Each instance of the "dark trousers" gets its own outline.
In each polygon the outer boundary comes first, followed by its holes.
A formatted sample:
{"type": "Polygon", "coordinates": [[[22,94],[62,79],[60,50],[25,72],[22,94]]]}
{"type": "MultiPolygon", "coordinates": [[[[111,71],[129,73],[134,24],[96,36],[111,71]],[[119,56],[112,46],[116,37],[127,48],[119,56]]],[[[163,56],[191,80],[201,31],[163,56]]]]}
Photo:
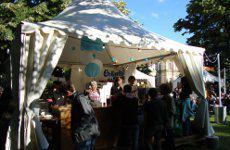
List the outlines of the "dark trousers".
{"type": "Polygon", "coordinates": [[[131,144],[132,150],[138,150],[139,133],[139,125],[125,125],[127,126],[122,126],[120,136],[118,142],[118,144],[116,144],[120,147],[129,147],[131,144]]]}
{"type": "Polygon", "coordinates": [[[153,127],[150,128],[147,128],[145,132],[145,142],[147,147],[145,148],[148,150],[161,150],[161,141],[163,129],[163,126],[161,125],[153,127]],[[154,136],[154,143],[152,143],[152,139],[154,136]]]}
{"type": "Polygon", "coordinates": [[[191,127],[190,123],[191,125],[190,120],[190,118],[185,119],[187,120],[182,121],[182,123],[183,135],[186,136],[190,135],[191,129],[190,125],[191,127]]]}
{"type": "Polygon", "coordinates": [[[75,143],[75,150],[93,150],[93,148],[95,143],[95,139],[93,138],[91,139],[90,139],[80,143],[75,143]]]}
{"type": "Polygon", "coordinates": [[[165,141],[166,139],[165,146],[166,150],[175,150],[175,147],[174,134],[172,129],[168,129],[166,130],[166,134],[165,141]]]}

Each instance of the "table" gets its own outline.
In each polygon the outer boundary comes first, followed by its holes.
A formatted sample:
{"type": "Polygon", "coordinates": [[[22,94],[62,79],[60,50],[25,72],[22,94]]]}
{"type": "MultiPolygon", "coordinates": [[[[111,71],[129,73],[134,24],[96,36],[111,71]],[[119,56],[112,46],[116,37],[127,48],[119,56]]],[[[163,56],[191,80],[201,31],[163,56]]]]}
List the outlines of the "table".
{"type": "Polygon", "coordinates": [[[40,117],[40,121],[42,124],[42,128],[45,135],[49,143],[49,148],[47,149],[51,149],[60,150],[61,148],[61,125],[60,118],[56,117],[54,117],[51,119],[47,119],[43,117],[40,117]]]}

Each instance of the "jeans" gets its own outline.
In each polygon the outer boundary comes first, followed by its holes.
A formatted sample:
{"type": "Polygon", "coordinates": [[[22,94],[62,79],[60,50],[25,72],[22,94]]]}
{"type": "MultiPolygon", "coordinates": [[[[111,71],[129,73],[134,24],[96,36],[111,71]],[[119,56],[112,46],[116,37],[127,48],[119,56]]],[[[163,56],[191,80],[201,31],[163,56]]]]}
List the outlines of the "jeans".
{"type": "Polygon", "coordinates": [[[95,143],[95,139],[93,138],[91,139],[90,139],[86,141],[80,143],[76,143],[75,146],[75,150],[93,150],[93,147],[95,143]]]}
{"type": "Polygon", "coordinates": [[[186,136],[190,135],[191,130],[190,127],[190,118],[188,118],[183,121],[182,122],[183,135],[186,136]]]}
{"type": "Polygon", "coordinates": [[[123,147],[129,147],[131,142],[132,150],[138,150],[139,133],[139,125],[127,125],[129,126],[124,126],[122,127],[120,136],[118,142],[118,146],[123,147]]]}

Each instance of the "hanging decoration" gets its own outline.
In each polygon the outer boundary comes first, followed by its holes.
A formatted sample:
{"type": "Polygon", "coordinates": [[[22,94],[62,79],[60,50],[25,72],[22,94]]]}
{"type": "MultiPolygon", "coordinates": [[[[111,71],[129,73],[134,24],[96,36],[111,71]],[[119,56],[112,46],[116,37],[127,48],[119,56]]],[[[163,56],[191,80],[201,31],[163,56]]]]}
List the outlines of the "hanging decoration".
{"type": "Polygon", "coordinates": [[[82,72],[82,70],[79,66],[78,71],[78,72],[82,72]]]}
{"type": "Polygon", "coordinates": [[[146,62],[150,60],[147,58],[144,59],[145,63],[146,62]]]}
{"type": "Polygon", "coordinates": [[[98,59],[94,59],[90,62],[93,63],[97,64],[100,68],[102,71],[103,67],[103,63],[98,59]]]}
{"type": "Polygon", "coordinates": [[[81,39],[81,50],[84,51],[103,51],[105,48],[105,44],[99,39],[97,39],[94,41],[85,36],[81,39]]]}
{"type": "Polygon", "coordinates": [[[92,77],[94,78],[98,76],[101,72],[103,68],[103,65],[101,61],[97,59],[92,59],[85,67],[85,73],[88,77],[92,77]]]}
{"type": "Polygon", "coordinates": [[[92,54],[92,58],[96,59],[94,58],[96,58],[96,54],[92,54]]]}
{"type": "Polygon", "coordinates": [[[85,74],[89,77],[93,77],[94,78],[98,76],[100,72],[100,68],[99,65],[98,65],[94,63],[88,63],[85,67],[85,74]]]}
{"type": "Polygon", "coordinates": [[[129,57],[129,62],[135,61],[135,59],[131,57],[130,59],[129,57]]]}
{"type": "Polygon", "coordinates": [[[116,62],[116,58],[112,57],[112,62],[116,62]]]}

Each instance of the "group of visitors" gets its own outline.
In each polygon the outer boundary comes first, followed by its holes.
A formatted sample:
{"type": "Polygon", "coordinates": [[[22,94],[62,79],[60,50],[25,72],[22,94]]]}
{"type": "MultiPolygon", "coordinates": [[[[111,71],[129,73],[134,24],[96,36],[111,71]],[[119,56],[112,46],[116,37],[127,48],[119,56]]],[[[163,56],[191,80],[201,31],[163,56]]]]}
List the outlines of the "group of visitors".
{"type": "MultiPolygon", "coordinates": [[[[130,76],[128,80],[128,84],[123,86],[123,80],[120,76],[115,79],[114,84],[111,89],[111,94],[112,108],[118,109],[119,114],[118,118],[120,123],[118,132],[120,133],[116,143],[117,147],[125,148],[130,148],[134,150],[141,149],[150,149],[148,150],[156,149],[160,150],[162,147],[162,139],[164,138],[166,149],[175,150],[174,137],[174,127],[177,110],[173,96],[171,96],[172,91],[169,84],[163,84],[158,88],[151,88],[146,92],[144,101],[138,97],[138,88],[135,83],[136,80],[134,76],[130,76]]],[[[97,82],[93,81],[90,84],[83,94],[78,94],[69,80],[66,84],[63,84],[59,81],[54,81],[51,90],[53,94],[48,94],[47,100],[56,105],[63,105],[67,103],[72,103],[71,128],[72,126],[72,138],[75,144],[75,149],[88,150],[93,149],[96,137],[100,136],[99,124],[94,112],[92,102],[100,101],[100,94],[97,86],[97,82]]],[[[190,121],[190,117],[194,114],[192,104],[190,99],[191,89],[186,79],[184,77],[181,81],[181,86],[178,97],[181,101],[181,113],[180,118],[183,130],[183,135],[186,136],[191,134],[190,121]]]]}
{"type": "MultiPolygon", "coordinates": [[[[209,103],[209,109],[212,115],[214,112],[215,105],[216,106],[220,106],[219,94],[218,93],[218,88],[216,88],[212,85],[211,84],[209,88],[208,89],[210,90],[207,90],[207,99],[209,103]]],[[[221,98],[222,106],[226,106],[227,108],[228,113],[230,113],[230,91],[223,92],[225,91],[222,88],[221,90],[221,98]]]]}
{"type": "MultiPolygon", "coordinates": [[[[158,88],[150,88],[146,94],[147,99],[144,102],[139,100],[138,93],[138,88],[135,84],[135,76],[130,76],[128,80],[128,84],[123,86],[123,79],[119,77],[116,78],[111,90],[112,107],[118,109],[120,122],[119,129],[120,134],[116,142],[117,147],[125,148],[130,148],[134,150],[141,149],[162,149],[162,139],[165,138],[165,149],[169,149],[171,150],[175,149],[174,138],[174,130],[175,118],[178,117],[176,113],[177,111],[176,105],[174,99],[171,95],[172,90],[169,84],[163,84],[158,88]]],[[[87,149],[92,149],[95,142],[95,138],[100,134],[98,123],[91,105],[91,101],[98,101],[100,94],[97,88],[97,83],[94,81],[90,83],[89,89],[87,89],[84,96],[76,94],[73,102],[72,115],[72,133],[76,148],[87,149]]],[[[180,107],[181,111],[180,118],[183,130],[183,136],[191,135],[190,118],[194,113],[190,96],[192,92],[186,78],[182,78],[179,96],[181,103],[180,107]]]]}
{"type": "Polygon", "coordinates": [[[179,106],[176,106],[174,99],[171,95],[172,90],[169,84],[162,84],[159,88],[150,88],[146,94],[147,99],[143,102],[138,99],[138,92],[137,88],[134,83],[135,81],[135,77],[130,75],[129,80],[129,84],[125,85],[122,91],[121,78],[117,78],[115,83],[111,90],[111,94],[113,95],[113,99],[115,99],[117,108],[119,108],[121,113],[121,131],[120,138],[117,143],[121,147],[131,145],[132,149],[137,149],[143,146],[147,149],[161,149],[161,139],[165,138],[166,145],[167,149],[175,149],[174,138],[174,133],[173,131],[175,123],[175,118],[179,119],[181,123],[183,131],[183,135],[187,136],[191,134],[191,127],[190,119],[194,114],[196,102],[190,98],[192,91],[186,79],[187,78],[182,78],[180,90],[178,98],[181,102],[179,106]],[[177,110],[179,108],[179,115],[178,117],[177,110]],[[141,138],[145,140],[139,139],[141,138]],[[142,111],[143,113],[139,112],[142,111]]]}
{"type": "Polygon", "coordinates": [[[138,96],[137,98],[138,92],[137,86],[133,83],[135,83],[135,76],[130,76],[128,80],[129,83],[122,88],[122,78],[117,78],[115,83],[111,90],[113,97],[115,105],[120,111],[121,126],[119,139],[117,143],[117,147],[130,147],[135,150],[141,148],[141,145],[146,145],[145,149],[153,149],[153,144],[156,149],[161,149],[161,140],[164,129],[167,129],[167,132],[170,132],[168,137],[171,136],[172,138],[167,138],[172,141],[170,141],[172,150],[174,147],[173,137],[170,127],[169,123],[173,117],[175,111],[173,100],[169,95],[170,91],[166,92],[168,86],[166,84],[161,86],[161,90],[154,88],[149,89],[148,93],[149,99],[143,104],[139,103],[138,96]],[[144,114],[144,120],[139,118],[144,114]],[[154,138],[154,145],[152,142],[152,138],[154,138]],[[144,113],[140,113],[140,111],[144,111],[144,113]],[[141,143],[141,141],[143,141],[146,143],[141,143]],[[160,91],[165,91],[161,93],[160,91]],[[139,138],[144,138],[143,140],[139,138]],[[143,135],[143,137],[140,136],[143,135]]]}

